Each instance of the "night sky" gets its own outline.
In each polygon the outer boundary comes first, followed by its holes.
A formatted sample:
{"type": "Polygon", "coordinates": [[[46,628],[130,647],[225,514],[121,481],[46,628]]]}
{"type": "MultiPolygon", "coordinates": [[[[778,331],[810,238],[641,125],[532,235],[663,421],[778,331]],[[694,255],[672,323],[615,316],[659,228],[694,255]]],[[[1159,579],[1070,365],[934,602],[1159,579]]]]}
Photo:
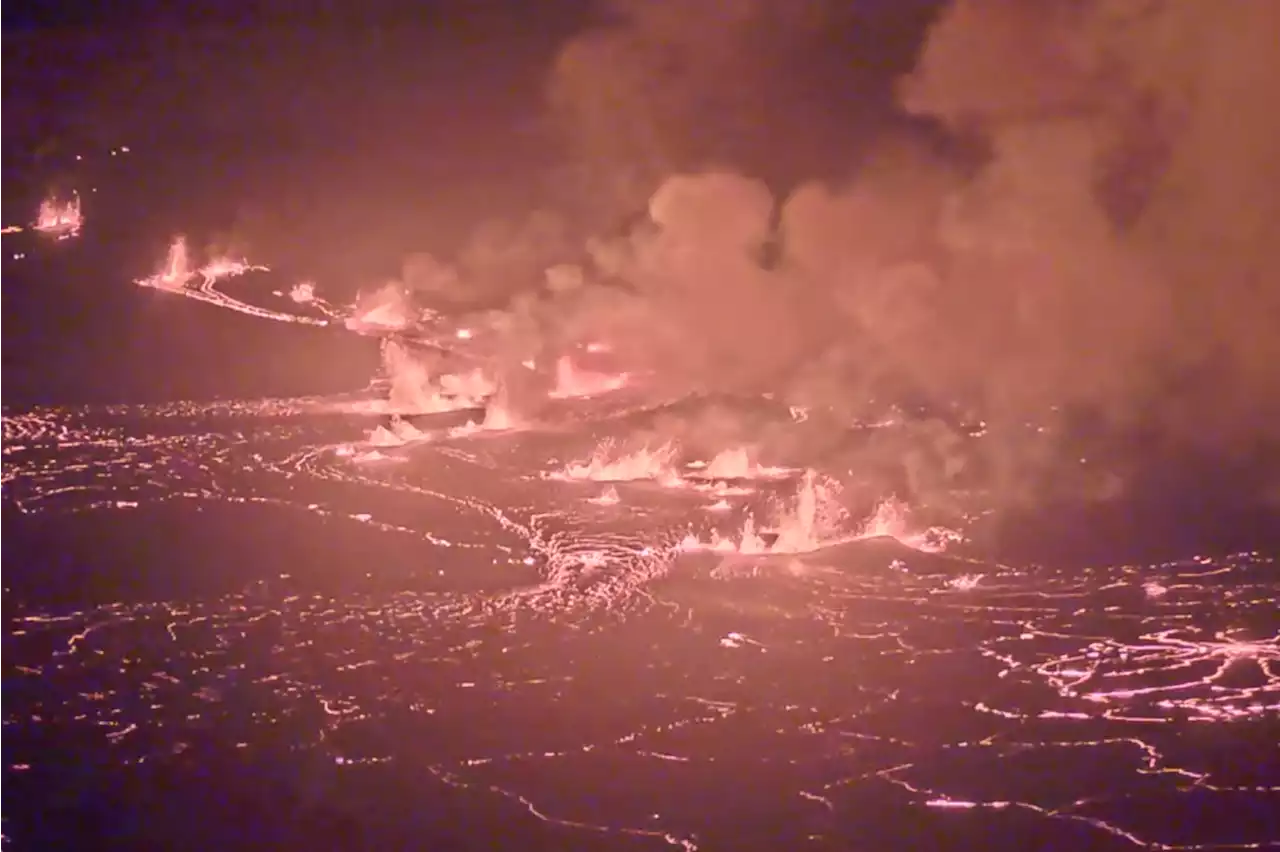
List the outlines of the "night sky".
{"type": "MultiPolygon", "coordinates": [[[[556,52],[577,33],[617,17],[616,4],[563,0],[534,4],[456,0],[426,4],[373,3],[354,8],[338,3],[238,3],[215,9],[141,2],[114,4],[107,10],[86,4],[5,4],[6,138],[58,133],[91,140],[130,132],[168,139],[233,138],[295,146],[354,145],[366,155],[434,143],[445,121],[481,131],[502,122],[544,144],[563,134],[545,126],[546,79],[556,52]]],[[[754,65],[782,82],[774,91],[750,88],[751,80],[740,80],[733,98],[755,103],[753,139],[746,156],[762,159],[762,142],[779,101],[805,101],[811,119],[824,114],[824,125],[805,134],[819,136],[843,115],[855,119],[886,108],[891,78],[909,69],[937,2],[886,3],[870,0],[827,12],[816,36],[806,37],[803,54],[772,55],[762,46],[754,65]]],[[[716,122],[718,103],[706,103],[699,124],[685,131],[712,139],[700,147],[720,158],[740,147],[716,122]]],[[[696,82],[676,68],[661,83],[691,89],[696,82]]],[[[475,160],[495,153],[479,150],[475,160]]],[[[6,156],[19,153],[6,143],[6,156]]]]}

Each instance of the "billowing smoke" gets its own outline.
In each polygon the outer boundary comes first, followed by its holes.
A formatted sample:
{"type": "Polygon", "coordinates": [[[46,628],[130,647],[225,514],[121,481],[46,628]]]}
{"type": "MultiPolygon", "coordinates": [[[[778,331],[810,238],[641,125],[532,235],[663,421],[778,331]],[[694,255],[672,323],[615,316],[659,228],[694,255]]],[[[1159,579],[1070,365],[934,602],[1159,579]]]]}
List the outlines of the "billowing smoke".
{"type": "MultiPolygon", "coordinates": [[[[1271,110],[1255,108],[1280,94],[1280,67],[1269,46],[1280,33],[1280,11],[1271,4],[1231,3],[1207,7],[1192,0],[1027,4],[997,0],[963,0],[951,4],[930,32],[917,67],[899,88],[904,108],[981,138],[991,152],[975,179],[944,201],[939,239],[946,256],[945,289],[958,296],[951,322],[938,330],[938,342],[963,380],[979,388],[993,420],[1007,424],[1048,407],[1088,414],[1107,435],[1141,433],[1148,451],[1154,444],[1181,455],[1198,446],[1219,457],[1254,451],[1258,441],[1275,439],[1280,352],[1272,332],[1280,302],[1276,278],[1280,261],[1280,171],[1269,153],[1280,140],[1280,123],[1271,110]]],[[[1069,462],[1065,447],[1049,447],[1036,461],[1069,462]]],[[[1024,458],[1014,454],[1005,466],[1025,470],[1024,458]]]]}
{"type": "MultiPolygon", "coordinates": [[[[1141,436],[1144,452],[1195,445],[1218,453],[1279,436],[1280,208],[1280,116],[1268,106],[1280,91],[1280,66],[1270,47],[1280,32],[1280,6],[1271,3],[955,0],[928,26],[918,57],[853,56],[836,40],[840,62],[823,64],[853,4],[810,0],[786,4],[694,2],[613,3],[608,21],[565,46],[551,72],[551,110],[590,177],[572,186],[590,198],[597,232],[581,255],[552,258],[570,232],[551,218],[485,235],[461,257],[457,280],[426,262],[420,277],[475,286],[511,333],[505,360],[544,359],[590,338],[607,340],[617,360],[657,397],[716,394],[767,400],[789,416],[768,420],[721,407],[654,425],[685,440],[749,442],[882,473],[897,486],[931,498],[975,478],[1007,499],[1113,494],[1130,461],[1120,436],[1141,436]],[[894,433],[852,428],[886,415],[886,402],[923,402],[935,415],[894,433]],[[901,71],[881,110],[865,69],[901,71]],[[956,427],[964,420],[986,426],[980,442],[956,427]]],[[[931,4],[903,2],[892,27],[923,26],[931,4]]]]}
{"type": "Polygon", "coordinates": [[[572,206],[605,215],[642,207],[664,176],[727,165],[773,184],[843,173],[861,146],[873,138],[865,130],[888,115],[891,102],[883,82],[886,71],[908,69],[914,45],[904,33],[920,29],[937,0],[903,0],[868,18],[856,4],[828,0],[600,0],[600,23],[562,47],[552,69],[548,89],[551,116],[576,160],[564,196],[572,206]],[[863,57],[850,56],[849,34],[864,45],[863,57]]]}

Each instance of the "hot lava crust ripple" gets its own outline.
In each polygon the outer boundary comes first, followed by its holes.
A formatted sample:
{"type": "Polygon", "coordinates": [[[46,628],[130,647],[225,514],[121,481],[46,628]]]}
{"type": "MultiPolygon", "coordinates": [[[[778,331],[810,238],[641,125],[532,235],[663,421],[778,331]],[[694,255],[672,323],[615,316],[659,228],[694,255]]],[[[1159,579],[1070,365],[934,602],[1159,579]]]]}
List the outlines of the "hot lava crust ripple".
{"type": "MultiPolygon", "coordinates": [[[[6,780],[17,795],[52,782],[68,748],[78,748],[116,779],[209,766],[234,767],[263,810],[336,801],[367,836],[400,843],[407,823],[380,815],[377,789],[425,802],[462,802],[455,831],[490,836],[495,819],[523,838],[546,830],[559,848],[596,848],[628,836],[642,848],[739,848],[807,841],[820,848],[988,846],[1171,849],[1263,848],[1279,839],[1272,818],[1280,796],[1259,741],[1280,707],[1280,645],[1264,626],[1277,608],[1276,566],[1261,554],[1076,570],[982,564],[911,528],[888,507],[862,522],[825,507],[820,474],[733,467],[747,478],[717,481],[660,447],[626,459],[573,433],[435,414],[370,441],[370,414],[347,399],[295,399],[5,412],[3,499],[8,533],[31,549],[58,530],[84,530],[75,558],[120,579],[148,560],[165,563],[172,589],[60,597],[56,563],[46,582],[7,596],[6,780]],[[210,535],[249,539],[241,573],[224,566],[225,553],[192,553],[210,535]]],[[[209,836],[233,845],[244,839],[230,821],[209,836]]],[[[40,833],[15,815],[5,834],[40,833]]]]}

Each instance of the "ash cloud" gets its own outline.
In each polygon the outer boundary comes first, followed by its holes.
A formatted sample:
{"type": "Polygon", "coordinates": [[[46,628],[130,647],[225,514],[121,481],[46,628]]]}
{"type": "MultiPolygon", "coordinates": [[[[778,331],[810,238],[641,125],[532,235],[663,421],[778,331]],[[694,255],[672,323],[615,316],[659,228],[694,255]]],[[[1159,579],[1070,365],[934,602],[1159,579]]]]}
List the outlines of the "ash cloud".
{"type": "Polygon", "coordinates": [[[576,157],[563,188],[579,197],[562,219],[491,233],[462,255],[457,280],[424,261],[422,277],[473,287],[504,307],[499,315],[521,345],[508,344],[507,360],[546,353],[586,336],[604,338],[657,395],[768,395],[779,406],[807,411],[803,422],[741,425],[749,419],[725,410],[668,419],[653,428],[690,440],[749,440],[779,453],[822,455],[939,502],[959,483],[979,480],[1005,500],[1042,499],[1050,492],[1112,497],[1132,467],[1135,435],[1146,453],[1195,446],[1217,456],[1280,438],[1280,116],[1267,106],[1280,93],[1280,63],[1270,48],[1280,31],[1280,5],[1195,0],[1018,3],[1017,0],[956,0],[931,19],[931,4],[900,3],[898,18],[878,26],[911,27],[930,22],[917,53],[850,55],[832,32],[867,24],[833,1],[609,4],[605,22],[564,46],[550,73],[550,114],[576,157]],[[975,445],[956,427],[961,413],[934,416],[891,438],[852,430],[853,424],[883,415],[883,401],[927,401],[935,412],[964,412],[987,434],[975,445]],[[897,80],[881,101],[867,69],[897,80]],[[596,227],[584,250],[572,248],[583,221],[596,227]]]}

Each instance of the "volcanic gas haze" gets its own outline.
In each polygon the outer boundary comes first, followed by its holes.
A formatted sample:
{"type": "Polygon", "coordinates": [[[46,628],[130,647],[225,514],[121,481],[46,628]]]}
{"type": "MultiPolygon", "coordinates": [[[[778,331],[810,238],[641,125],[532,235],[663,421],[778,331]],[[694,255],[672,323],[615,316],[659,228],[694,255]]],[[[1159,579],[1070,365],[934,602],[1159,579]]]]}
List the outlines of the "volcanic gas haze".
{"type": "MultiPolygon", "coordinates": [[[[988,412],[1007,423],[1048,403],[1087,410],[1105,426],[1139,422],[1157,445],[1199,444],[1219,458],[1274,441],[1278,359],[1273,336],[1260,329],[1278,314],[1280,292],[1272,281],[1278,263],[1276,201],[1280,175],[1266,151],[1280,141],[1280,126],[1270,114],[1243,106],[1241,91],[1265,98],[1280,90],[1280,68],[1267,45],[1280,33],[1280,15],[1268,4],[1227,4],[1210,11],[1202,4],[1175,0],[1138,5],[1105,1],[1086,4],[1056,4],[1034,14],[1018,3],[954,2],[932,30],[917,69],[901,88],[906,108],[982,134],[992,153],[972,184],[950,202],[959,207],[946,235],[954,285],[972,309],[1001,315],[991,335],[1008,349],[984,349],[965,323],[949,324],[939,339],[973,359],[966,372],[982,374],[988,412]]],[[[1071,462],[1065,451],[1048,455],[1059,470],[1071,462]]],[[[1005,470],[1016,471],[1021,461],[1005,454],[1005,470]]]]}
{"type": "MultiPolygon", "coordinates": [[[[478,396],[436,387],[438,375],[483,375],[526,420],[547,403],[621,392],[652,409],[688,397],[735,398],[734,406],[662,418],[652,439],[719,451],[741,443],[788,463],[879,471],[914,500],[946,500],[958,485],[983,487],[996,501],[1114,495],[1132,469],[1182,456],[1189,443],[1215,457],[1280,439],[1280,345],[1270,331],[1280,311],[1280,169],[1272,161],[1280,126],[1271,109],[1249,109],[1243,93],[1271,102],[1280,82],[1270,40],[1280,33],[1280,11],[1271,3],[961,0],[948,4],[904,1],[882,16],[836,0],[789,2],[604,2],[601,22],[564,44],[549,67],[549,113],[573,163],[550,194],[572,203],[480,227],[449,263],[421,253],[406,261],[402,278],[361,297],[349,317],[309,293],[307,318],[254,308],[258,316],[413,338],[424,347],[386,350],[398,411],[441,410],[478,396]],[[893,405],[914,409],[910,440],[866,438],[867,427],[891,417],[893,405]],[[843,39],[858,27],[878,27],[875,38],[843,39]]],[[[206,282],[182,294],[250,311],[206,282]]],[[[201,273],[221,277],[250,267],[212,264],[201,273]]]]}
{"type": "Polygon", "coordinates": [[[845,424],[872,394],[918,395],[936,404],[960,401],[981,411],[989,431],[981,454],[1011,493],[1079,469],[1080,455],[1054,439],[1065,419],[1086,416],[1105,436],[1140,424],[1168,444],[1193,438],[1221,452],[1275,434],[1280,345],[1268,330],[1279,312],[1280,169],[1269,154],[1280,142],[1280,118],[1250,104],[1280,95],[1280,64],[1269,47],[1280,33],[1280,7],[1263,3],[1206,4],[1192,0],[1019,3],[1014,0],[955,0],[931,23],[914,66],[896,85],[897,107],[882,113],[841,105],[863,85],[851,75],[815,83],[801,57],[822,54],[836,3],[756,4],[655,3],[625,12],[566,46],[552,74],[554,111],[587,160],[614,163],[603,196],[630,180],[649,187],[651,228],[593,244],[609,278],[625,281],[632,297],[594,306],[624,352],[668,383],[692,389],[769,391],[798,405],[838,412],[845,424]],[[813,176],[760,164],[762,149],[795,166],[794,150],[814,150],[811,136],[845,140],[844,180],[830,181],[831,163],[811,159],[813,176]],[[829,119],[788,125],[776,102],[819,100],[829,119]],[[1045,427],[1030,441],[1027,422],[1045,427]]]}

